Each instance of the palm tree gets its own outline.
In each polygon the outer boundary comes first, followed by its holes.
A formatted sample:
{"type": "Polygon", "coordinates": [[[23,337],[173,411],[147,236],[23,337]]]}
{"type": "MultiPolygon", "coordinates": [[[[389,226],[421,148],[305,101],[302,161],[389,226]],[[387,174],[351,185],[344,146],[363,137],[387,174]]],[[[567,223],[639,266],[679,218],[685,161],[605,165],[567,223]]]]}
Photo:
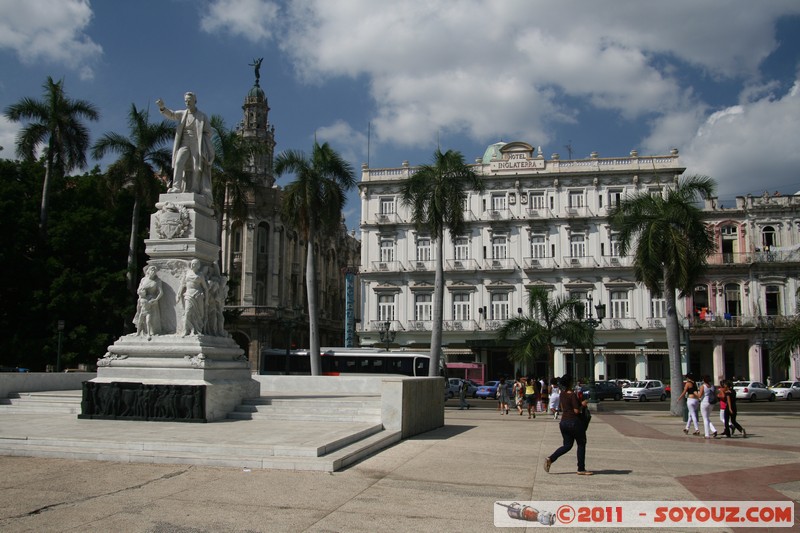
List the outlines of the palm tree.
{"type": "MultiPolygon", "coordinates": [[[[217,115],[213,115],[210,122],[213,133],[213,141],[216,154],[212,170],[213,200],[215,211],[219,214],[225,213],[227,221],[244,221],[248,216],[250,194],[256,185],[252,175],[247,169],[252,159],[263,152],[263,146],[244,137],[234,129],[227,129],[223,119],[217,115]]],[[[221,242],[223,230],[223,216],[217,216],[218,232],[218,242],[221,242]]]]}
{"type": "MultiPolygon", "coordinates": [[[[690,293],[707,263],[707,256],[715,250],[713,236],[703,222],[702,210],[696,203],[703,197],[707,198],[714,194],[715,181],[706,176],[690,176],[676,182],[675,187],[667,190],[664,196],[643,192],[622,201],[608,216],[612,229],[619,232],[622,256],[635,247],[633,268],[636,278],[655,294],[663,292],[666,305],[666,333],[670,364],[670,377],[673,387],[683,382],[680,360],[680,333],[676,307],[676,289],[683,298],[690,293]]],[[[671,413],[677,417],[681,414],[677,401],[678,395],[671,395],[671,413]]]]}
{"type": "Polygon", "coordinates": [[[114,191],[129,187],[132,191],[134,199],[131,221],[127,273],[127,286],[132,295],[136,293],[137,267],[136,263],[140,213],[142,202],[151,202],[160,190],[160,184],[156,177],[155,165],[162,174],[170,174],[171,150],[163,146],[174,134],[174,128],[165,121],[149,123],[149,111],[139,110],[132,104],[127,118],[131,137],[115,133],[106,133],[92,146],[92,156],[96,159],[101,159],[108,152],[119,154],[119,158],[108,169],[106,175],[114,191]]]}
{"type": "Polygon", "coordinates": [[[16,141],[16,152],[18,157],[28,160],[34,160],[38,149],[44,147],[45,171],[40,212],[40,236],[46,236],[50,188],[54,177],[62,177],[73,169],[86,167],[86,151],[89,145],[89,132],[81,119],[98,120],[99,114],[94,105],[86,101],[69,99],[64,93],[63,80],[55,83],[49,75],[44,85],[44,100],[37,100],[27,97],[7,107],[4,112],[6,118],[15,122],[26,120],[30,122],[19,132],[16,141]]]}
{"type": "Polygon", "coordinates": [[[800,346],[800,317],[792,317],[786,324],[785,328],[780,335],[775,345],[770,351],[770,362],[773,367],[784,369],[790,369],[792,353],[796,351],[800,346]]]}
{"type": "Polygon", "coordinates": [[[555,341],[560,340],[576,347],[585,348],[592,341],[592,332],[579,317],[584,304],[579,299],[564,297],[550,298],[549,290],[536,286],[530,288],[528,294],[528,315],[510,318],[498,331],[498,338],[502,340],[513,339],[510,358],[514,361],[528,365],[544,352],[548,354],[548,375],[552,378],[554,373],[555,341]]]}
{"type": "Polygon", "coordinates": [[[296,179],[285,187],[283,193],[282,218],[285,223],[299,230],[306,243],[307,248],[306,267],[306,281],[309,322],[309,352],[312,375],[320,375],[320,348],[316,277],[316,266],[314,248],[317,237],[332,234],[341,227],[342,210],[346,201],[346,192],[355,187],[356,179],[352,167],[334,150],[326,143],[320,145],[315,141],[310,157],[301,151],[287,150],[278,155],[275,162],[275,172],[279,176],[287,172],[294,173],[296,179]]]}
{"type": "Polygon", "coordinates": [[[449,229],[451,237],[463,233],[465,226],[464,218],[466,190],[484,191],[484,183],[471,167],[466,164],[461,152],[449,150],[443,154],[437,147],[432,164],[423,165],[407,180],[402,184],[400,196],[402,205],[411,209],[412,221],[417,229],[428,232],[436,244],[432,331],[430,346],[430,357],[429,376],[438,376],[441,356],[444,284],[443,253],[444,230],[449,229]]]}

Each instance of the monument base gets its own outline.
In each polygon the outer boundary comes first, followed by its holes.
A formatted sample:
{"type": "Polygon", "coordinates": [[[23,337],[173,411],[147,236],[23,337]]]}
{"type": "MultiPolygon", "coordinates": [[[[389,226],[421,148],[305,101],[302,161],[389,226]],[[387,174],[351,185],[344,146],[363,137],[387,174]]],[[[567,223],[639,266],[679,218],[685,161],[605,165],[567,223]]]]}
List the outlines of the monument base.
{"type": "Polygon", "coordinates": [[[137,419],[183,421],[210,421],[222,419],[246,398],[260,396],[260,383],[252,379],[248,362],[244,359],[242,350],[230,337],[162,335],[150,338],[133,334],[120,338],[98,362],[98,373],[96,378],[85,384],[81,418],[90,418],[137,419]]]}

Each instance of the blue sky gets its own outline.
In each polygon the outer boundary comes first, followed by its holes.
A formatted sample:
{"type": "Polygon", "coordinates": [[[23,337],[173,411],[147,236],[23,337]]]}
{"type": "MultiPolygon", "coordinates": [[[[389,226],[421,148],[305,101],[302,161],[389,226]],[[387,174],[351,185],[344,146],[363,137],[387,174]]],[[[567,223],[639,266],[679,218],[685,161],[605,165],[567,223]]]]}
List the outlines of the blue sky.
{"type": "MultiPolygon", "coordinates": [[[[222,116],[230,128],[241,120],[241,104],[254,79],[252,58],[264,57],[260,78],[271,108],[270,121],[276,127],[277,150],[310,150],[315,135],[341,152],[358,172],[367,159],[373,168],[429,162],[436,147],[459,150],[471,162],[495,141],[523,140],[566,159],[569,145],[576,159],[597,150],[601,157],[624,156],[633,148],[641,154],[664,154],[677,147],[689,172],[714,176],[722,204],[732,204],[734,196],[779,190],[786,195],[800,190],[800,3],[795,0],[772,1],[620,0],[605,2],[546,0],[337,0],[272,1],[266,0],[25,0],[0,0],[0,105],[2,109],[26,96],[40,98],[46,76],[63,79],[69,96],[94,102],[103,118],[91,126],[93,141],[109,130],[127,134],[126,115],[132,103],[156,112],[154,100],[162,97],[169,107],[180,108],[184,91],[195,90],[201,110],[222,116]]],[[[0,117],[0,156],[11,159],[18,126],[0,117]]],[[[348,228],[357,229],[360,207],[354,191],[345,211],[348,228]]]]}

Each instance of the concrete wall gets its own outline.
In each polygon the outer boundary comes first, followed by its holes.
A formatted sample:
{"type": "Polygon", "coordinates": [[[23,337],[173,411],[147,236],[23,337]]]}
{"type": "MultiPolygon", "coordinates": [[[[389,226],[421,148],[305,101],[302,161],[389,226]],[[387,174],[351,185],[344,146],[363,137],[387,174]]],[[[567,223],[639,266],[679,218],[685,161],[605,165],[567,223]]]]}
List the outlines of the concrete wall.
{"type": "Polygon", "coordinates": [[[444,425],[444,387],[443,378],[432,377],[374,376],[296,376],[259,375],[252,377],[261,383],[261,395],[268,395],[270,391],[284,393],[310,391],[325,393],[381,395],[381,417],[384,427],[389,430],[402,432],[402,439],[437,428],[444,425]]]}
{"type": "Polygon", "coordinates": [[[62,390],[80,390],[84,381],[90,380],[96,377],[96,373],[90,372],[46,373],[24,373],[2,372],[0,376],[0,398],[6,398],[10,393],[62,390]]]}

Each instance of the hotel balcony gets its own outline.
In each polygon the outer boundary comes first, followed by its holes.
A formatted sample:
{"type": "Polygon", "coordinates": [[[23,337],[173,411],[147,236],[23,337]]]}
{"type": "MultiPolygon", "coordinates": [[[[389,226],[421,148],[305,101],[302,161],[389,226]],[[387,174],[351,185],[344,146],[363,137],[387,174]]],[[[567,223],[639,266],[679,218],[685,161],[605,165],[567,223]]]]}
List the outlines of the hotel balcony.
{"type": "Polygon", "coordinates": [[[443,331],[475,331],[479,329],[477,322],[473,320],[443,320],[443,331]]]}
{"type": "Polygon", "coordinates": [[[633,256],[604,256],[601,258],[602,266],[612,268],[627,267],[631,267],[633,264],[633,256]]]}
{"type": "Polygon", "coordinates": [[[606,318],[601,323],[599,329],[610,330],[630,330],[643,329],[636,318],[606,318]]]}
{"type": "Polygon", "coordinates": [[[400,218],[396,213],[379,213],[375,215],[375,223],[380,225],[381,224],[387,224],[389,225],[394,224],[398,224],[403,222],[400,218]]]}
{"type": "Polygon", "coordinates": [[[532,219],[544,219],[557,218],[549,208],[530,208],[525,210],[525,214],[527,218],[532,219]]]}
{"type": "Polygon", "coordinates": [[[512,218],[511,211],[507,209],[499,209],[495,210],[487,210],[484,214],[484,220],[497,221],[511,220],[512,218]]]}
{"type": "Polygon", "coordinates": [[[567,207],[564,211],[564,216],[567,218],[587,218],[595,216],[593,212],[586,206],[582,206],[580,207],[567,207]]]}
{"type": "Polygon", "coordinates": [[[451,271],[472,272],[477,271],[479,267],[477,261],[473,259],[462,259],[458,260],[447,260],[446,266],[446,270],[451,271]]]}
{"type": "Polygon", "coordinates": [[[399,272],[403,270],[400,261],[372,261],[372,272],[399,272]]]}
{"type": "Polygon", "coordinates": [[[405,269],[411,272],[435,272],[436,266],[436,262],[432,260],[425,261],[409,261],[405,269]]]}
{"type": "Polygon", "coordinates": [[[551,270],[559,267],[554,258],[537,258],[529,257],[524,259],[523,269],[526,271],[551,270]]]}
{"type": "Polygon", "coordinates": [[[579,257],[565,256],[562,263],[564,268],[595,268],[600,266],[594,258],[590,256],[581,256],[579,257]]]}
{"type": "Polygon", "coordinates": [[[516,261],[512,258],[508,258],[506,259],[489,259],[485,260],[484,267],[487,270],[495,272],[511,272],[515,271],[518,267],[516,261]]]}

